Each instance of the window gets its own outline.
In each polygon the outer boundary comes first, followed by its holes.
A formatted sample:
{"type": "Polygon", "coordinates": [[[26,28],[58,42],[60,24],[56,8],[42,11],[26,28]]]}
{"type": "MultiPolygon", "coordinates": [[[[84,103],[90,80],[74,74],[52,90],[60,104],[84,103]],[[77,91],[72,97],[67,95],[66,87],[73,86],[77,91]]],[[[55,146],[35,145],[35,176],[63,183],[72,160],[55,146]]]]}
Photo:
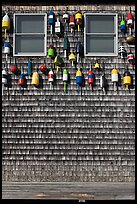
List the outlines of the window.
{"type": "Polygon", "coordinates": [[[46,45],[47,37],[47,14],[38,14],[30,13],[24,14],[26,13],[23,13],[19,14],[14,14],[14,25],[13,44],[13,55],[16,56],[46,56],[47,52],[47,43],[46,45]]]}
{"type": "Polygon", "coordinates": [[[110,14],[102,13],[104,14],[96,13],[85,13],[84,15],[85,19],[84,36],[84,52],[85,56],[117,56],[118,54],[118,45],[117,47],[118,39],[118,28],[117,21],[118,23],[117,14],[110,14]]]}

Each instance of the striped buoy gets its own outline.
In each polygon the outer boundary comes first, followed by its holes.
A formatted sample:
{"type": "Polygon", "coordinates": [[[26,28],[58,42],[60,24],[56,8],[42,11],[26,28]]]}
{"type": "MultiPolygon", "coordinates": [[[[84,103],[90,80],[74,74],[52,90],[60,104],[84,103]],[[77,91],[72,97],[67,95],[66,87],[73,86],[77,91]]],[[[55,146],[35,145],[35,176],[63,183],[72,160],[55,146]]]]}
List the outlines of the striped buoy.
{"type": "Polygon", "coordinates": [[[69,70],[65,69],[63,71],[63,77],[64,87],[64,91],[65,93],[67,89],[68,75],[68,71],[69,70]]]}
{"type": "Polygon", "coordinates": [[[52,69],[51,69],[48,74],[48,80],[50,84],[50,88],[51,90],[54,80],[54,73],[52,69]]]}
{"type": "Polygon", "coordinates": [[[91,69],[88,71],[88,84],[89,84],[92,91],[93,91],[93,87],[94,79],[94,74],[91,69]]]}
{"type": "Polygon", "coordinates": [[[83,76],[81,70],[80,72],[80,68],[79,67],[76,73],[76,82],[78,86],[78,93],[80,93],[80,91],[83,81],[83,76]]]}

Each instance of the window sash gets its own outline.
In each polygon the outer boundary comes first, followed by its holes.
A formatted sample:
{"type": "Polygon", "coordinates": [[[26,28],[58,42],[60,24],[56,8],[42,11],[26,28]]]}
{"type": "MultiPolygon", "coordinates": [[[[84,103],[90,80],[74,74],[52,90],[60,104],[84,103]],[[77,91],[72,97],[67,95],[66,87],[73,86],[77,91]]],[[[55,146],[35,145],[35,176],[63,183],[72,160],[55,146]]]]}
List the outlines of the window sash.
{"type": "MultiPolygon", "coordinates": [[[[45,13],[40,14],[38,13],[17,13],[15,14],[14,15],[14,27],[13,40],[14,44],[13,49],[13,56],[46,56],[47,54],[47,14],[45,13]],[[24,16],[22,15],[29,16],[42,16],[43,18],[43,23],[42,21],[43,27],[43,32],[37,32],[39,33],[31,32],[33,33],[29,32],[17,32],[16,26],[17,24],[16,17],[20,16],[24,16]],[[26,41],[27,39],[27,37],[31,37],[32,35],[32,40],[33,42],[36,36],[37,43],[38,41],[38,37],[40,41],[40,44],[43,40],[44,47],[43,51],[36,52],[35,50],[35,46],[31,43],[31,39],[30,42],[30,49],[32,44],[33,45],[32,48],[34,47],[34,51],[28,52],[20,52],[19,47],[20,46],[16,45],[18,39],[20,44],[21,42],[22,44],[21,40],[22,42],[26,37],[26,41]],[[18,37],[22,37],[22,41],[21,38],[20,41],[18,37]]],[[[39,17],[38,19],[40,19],[39,17]]]]}
{"type": "Polygon", "coordinates": [[[118,19],[117,14],[113,13],[115,14],[105,13],[85,13],[84,16],[85,14],[85,19],[84,36],[84,55],[87,56],[117,56],[118,54],[118,44],[117,46],[118,40],[118,22],[117,24],[118,19]],[[90,15],[94,16],[98,15],[102,16],[107,15],[105,16],[110,16],[110,15],[114,16],[114,31],[113,33],[109,33],[105,32],[101,33],[97,32],[99,33],[85,32],[88,30],[86,26],[87,26],[87,16],[92,16],[90,15]],[[88,51],[87,44],[87,39],[89,36],[93,37],[93,38],[102,36],[103,37],[113,37],[114,41],[114,51],[113,53],[109,52],[92,52],[92,48],[91,47],[91,52],[88,51]]]}

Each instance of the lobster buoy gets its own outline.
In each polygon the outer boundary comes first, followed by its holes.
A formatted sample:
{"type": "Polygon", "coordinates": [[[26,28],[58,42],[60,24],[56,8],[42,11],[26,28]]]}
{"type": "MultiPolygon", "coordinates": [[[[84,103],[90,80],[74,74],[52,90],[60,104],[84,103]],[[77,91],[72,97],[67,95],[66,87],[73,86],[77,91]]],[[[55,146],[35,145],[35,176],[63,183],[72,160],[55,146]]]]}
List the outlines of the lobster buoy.
{"type": "Polygon", "coordinates": [[[77,64],[79,61],[79,57],[82,57],[83,51],[83,47],[80,41],[79,40],[76,44],[76,48],[77,60],[77,64]]]}
{"type": "Polygon", "coordinates": [[[126,40],[127,44],[131,45],[135,43],[135,36],[131,35],[128,35],[126,38],[126,40]]]}
{"type": "Polygon", "coordinates": [[[68,75],[68,71],[69,70],[65,69],[63,71],[63,77],[64,87],[64,91],[65,93],[67,89],[68,75]]]}
{"type": "Polygon", "coordinates": [[[133,68],[134,60],[134,56],[132,52],[131,53],[131,49],[129,54],[128,52],[128,56],[127,56],[129,64],[131,69],[133,68]]]}
{"type": "Polygon", "coordinates": [[[78,86],[78,93],[80,93],[80,87],[82,86],[83,80],[83,76],[81,70],[80,72],[80,68],[79,67],[76,73],[76,82],[78,86]]]}
{"type": "Polygon", "coordinates": [[[31,76],[32,72],[31,74],[32,63],[30,59],[28,60],[28,64],[27,75],[30,76],[31,76]]]}
{"type": "Polygon", "coordinates": [[[50,25],[50,32],[52,35],[53,31],[53,27],[55,22],[54,17],[54,13],[52,9],[52,7],[49,13],[48,21],[50,25]]]}
{"type": "Polygon", "coordinates": [[[51,90],[54,80],[54,72],[51,70],[53,69],[51,69],[48,74],[48,80],[50,84],[50,88],[51,90]]]}
{"type": "Polygon", "coordinates": [[[35,85],[37,87],[39,84],[39,76],[38,72],[34,72],[32,76],[32,80],[31,84],[35,85]]]}
{"type": "Polygon", "coordinates": [[[106,91],[107,82],[106,84],[106,82],[105,73],[103,73],[100,78],[100,86],[105,94],[106,91]]]}
{"type": "Polygon", "coordinates": [[[22,87],[24,86],[25,81],[24,74],[20,74],[18,81],[18,85],[22,87]]]}
{"type": "Polygon", "coordinates": [[[118,72],[116,68],[114,68],[111,72],[111,79],[114,85],[114,91],[118,91],[117,90],[118,76],[118,72]]]}
{"type": "Polygon", "coordinates": [[[6,71],[7,70],[2,70],[2,96],[3,94],[3,93],[5,85],[7,85],[7,81],[9,81],[7,79],[8,75],[6,71]]]}
{"type": "Polygon", "coordinates": [[[126,87],[126,90],[128,90],[130,85],[131,85],[131,76],[129,71],[125,71],[123,78],[123,83],[126,87]]]}
{"type": "Polygon", "coordinates": [[[127,15],[127,25],[129,29],[129,36],[131,34],[131,30],[133,27],[133,16],[131,12],[131,8],[130,6],[130,11],[127,15]]]}
{"type": "Polygon", "coordinates": [[[91,69],[88,71],[88,84],[89,84],[92,91],[93,91],[93,87],[94,79],[94,74],[91,69]]]}
{"type": "Polygon", "coordinates": [[[44,74],[46,74],[47,70],[47,66],[46,65],[42,65],[39,67],[41,72],[44,74]]]}
{"type": "Polygon", "coordinates": [[[57,17],[57,21],[55,23],[55,31],[56,35],[60,36],[61,34],[61,24],[59,20],[59,13],[58,11],[57,17]]]}
{"type": "Polygon", "coordinates": [[[120,28],[122,35],[122,37],[124,37],[126,32],[126,26],[125,21],[123,16],[122,19],[120,23],[120,28]]]}
{"type": "Polygon", "coordinates": [[[75,60],[76,62],[76,57],[74,53],[71,53],[69,56],[69,60],[72,64],[73,67],[74,65],[75,60]]]}
{"type": "Polygon", "coordinates": [[[2,27],[5,31],[4,38],[6,39],[7,36],[5,35],[7,35],[6,32],[6,31],[10,29],[10,19],[8,15],[7,14],[3,17],[2,22],[2,27]]]}
{"type": "Polygon", "coordinates": [[[67,35],[65,35],[64,38],[64,56],[66,59],[68,51],[69,47],[69,43],[67,35]]]}
{"type": "Polygon", "coordinates": [[[75,15],[76,25],[78,25],[78,31],[80,31],[80,25],[82,25],[82,14],[79,10],[75,15]]]}
{"type": "Polygon", "coordinates": [[[63,18],[65,22],[65,24],[68,22],[69,18],[69,14],[67,13],[67,9],[66,7],[64,14],[63,13],[63,18]]]}
{"type": "Polygon", "coordinates": [[[54,64],[55,64],[57,69],[56,72],[57,73],[58,73],[58,69],[63,63],[63,62],[62,58],[58,55],[57,55],[54,60],[54,64]]]}
{"type": "Polygon", "coordinates": [[[69,26],[71,30],[71,34],[74,30],[75,24],[75,19],[74,15],[71,15],[69,19],[69,26]]]}
{"type": "Polygon", "coordinates": [[[20,74],[20,70],[18,69],[16,65],[11,65],[10,67],[10,71],[16,75],[19,75],[20,74]]]}
{"type": "Polygon", "coordinates": [[[55,50],[53,45],[51,43],[48,48],[48,57],[53,58],[54,58],[55,50]]]}
{"type": "Polygon", "coordinates": [[[98,64],[98,60],[97,60],[94,66],[94,69],[100,70],[101,68],[99,62],[98,64]]]}
{"type": "Polygon", "coordinates": [[[124,58],[126,52],[125,48],[122,44],[122,41],[120,47],[119,45],[118,53],[120,54],[121,58],[124,58]]]}
{"type": "Polygon", "coordinates": [[[4,54],[6,54],[6,61],[9,53],[10,55],[10,50],[11,46],[9,42],[7,40],[4,44],[4,54]]]}

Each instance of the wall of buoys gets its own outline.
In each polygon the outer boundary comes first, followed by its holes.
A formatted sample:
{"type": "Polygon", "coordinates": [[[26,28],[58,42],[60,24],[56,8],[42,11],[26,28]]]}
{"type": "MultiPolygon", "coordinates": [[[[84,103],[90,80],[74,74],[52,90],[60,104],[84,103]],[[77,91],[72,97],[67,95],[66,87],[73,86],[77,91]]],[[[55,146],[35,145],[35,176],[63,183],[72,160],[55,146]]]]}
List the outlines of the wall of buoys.
{"type": "Polygon", "coordinates": [[[86,182],[130,182],[135,180],[134,174],[135,172],[135,143],[135,52],[135,5],[95,5],[90,5],[69,5],[66,7],[62,5],[51,6],[41,5],[34,6],[28,5],[24,6],[2,5],[2,18],[5,23],[2,23],[2,39],[3,41],[2,52],[2,129],[3,133],[2,138],[3,147],[2,176],[3,181],[52,181],[67,182],[71,181],[86,182]],[[84,12],[93,13],[118,13],[118,55],[113,57],[109,56],[84,56],[83,50],[84,44],[84,12]],[[47,13],[47,56],[19,56],[13,57],[12,51],[14,46],[13,43],[13,13],[47,13]],[[9,87],[9,80],[11,84],[9,87]]]}

